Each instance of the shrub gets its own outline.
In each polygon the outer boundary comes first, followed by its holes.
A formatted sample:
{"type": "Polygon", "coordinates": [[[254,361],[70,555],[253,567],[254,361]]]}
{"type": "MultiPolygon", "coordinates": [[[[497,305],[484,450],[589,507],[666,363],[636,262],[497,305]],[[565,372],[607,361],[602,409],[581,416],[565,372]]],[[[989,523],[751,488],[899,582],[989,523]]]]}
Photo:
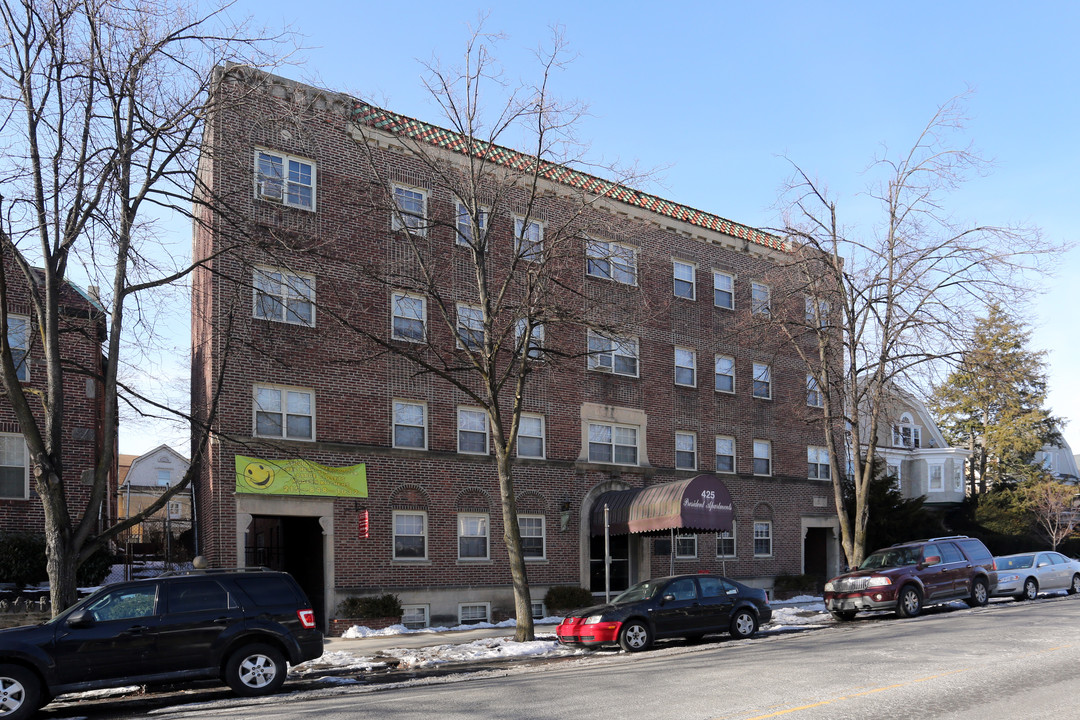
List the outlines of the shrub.
{"type": "Polygon", "coordinates": [[[100,547],[79,566],[76,571],[77,585],[82,586],[99,586],[109,574],[113,565],[116,561],[116,556],[105,546],[100,547]]]}
{"type": "Polygon", "coordinates": [[[338,607],[338,612],[341,617],[350,618],[363,618],[402,617],[403,611],[399,598],[393,594],[388,593],[380,596],[350,596],[340,603],[338,607]]]}
{"type": "Polygon", "coordinates": [[[818,587],[819,580],[816,576],[808,574],[795,575],[781,574],[774,579],[773,591],[777,593],[808,592],[812,593],[821,590],[818,587]]]}
{"type": "Polygon", "coordinates": [[[14,583],[19,590],[28,584],[47,581],[47,570],[44,538],[42,534],[10,532],[0,534],[0,582],[14,583]]]}
{"type": "Polygon", "coordinates": [[[570,610],[595,604],[595,600],[590,592],[583,588],[575,586],[553,586],[545,593],[544,604],[548,612],[557,614],[570,610]]]}

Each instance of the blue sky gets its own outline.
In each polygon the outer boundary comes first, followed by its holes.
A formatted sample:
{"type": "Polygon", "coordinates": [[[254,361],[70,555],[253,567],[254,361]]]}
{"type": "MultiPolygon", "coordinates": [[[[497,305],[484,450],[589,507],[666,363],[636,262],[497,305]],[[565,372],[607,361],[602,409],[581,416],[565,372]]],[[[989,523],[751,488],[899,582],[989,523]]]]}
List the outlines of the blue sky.
{"type": "MultiPolygon", "coordinates": [[[[591,145],[590,158],[662,169],[649,191],[753,226],[777,225],[776,199],[790,171],[786,156],[826,182],[844,207],[857,208],[868,178],[863,172],[882,147],[907,148],[939,105],[968,90],[966,135],[994,165],[992,174],[967,183],[949,202],[954,215],[987,224],[1028,223],[1040,226],[1049,240],[1070,243],[1078,237],[1070,214],[1076,203],[1080,140],[1076,127],[1080,94],[1080,3],[909,2],[890,7],[880,3],[728,2],[566,2],[508,3],[490,7],[459,2],[361,3],[239,0],[230,12],[274,28],[286,24],[305,36],[304,67],[285,68],[282,74],[354,95],[439,125],[443,118],[421,83],[423,59],[457,60],[480,13],[488,13],[485,30],[506,33],[498,53],[508,80],[535,78],[531,50],[549,39],[551,25],[560,24],[576,60],[553,80],[557,95],[587,103],[591,114],[580,125],[579,136],[591,145]]],[[[1073,421],[1064,429],[1067,441],[1080,453],[1080,362],[1073,318],[1080,272],[1080,247],[1069,252],[1030,309],[1034,348],[1048,350],[1052,410],[1073,421]]]]}

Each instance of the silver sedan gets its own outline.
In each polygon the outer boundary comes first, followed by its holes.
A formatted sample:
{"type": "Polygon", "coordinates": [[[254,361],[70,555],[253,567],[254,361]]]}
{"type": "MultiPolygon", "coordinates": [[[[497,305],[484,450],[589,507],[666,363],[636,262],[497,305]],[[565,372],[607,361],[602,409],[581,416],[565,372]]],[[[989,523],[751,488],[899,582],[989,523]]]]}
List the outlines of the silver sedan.
{"type": "Polygon", "coordinates": [[[1009,555],[995,558],[998,580],[994,596],[1011,596],[1018,600],[1035,599],[1040,592],[1047,592],[1065,590],[1070,594],[1080,593],[1080,561],[1066,557],[1060,553],[1048,551],[1009,555]]]}

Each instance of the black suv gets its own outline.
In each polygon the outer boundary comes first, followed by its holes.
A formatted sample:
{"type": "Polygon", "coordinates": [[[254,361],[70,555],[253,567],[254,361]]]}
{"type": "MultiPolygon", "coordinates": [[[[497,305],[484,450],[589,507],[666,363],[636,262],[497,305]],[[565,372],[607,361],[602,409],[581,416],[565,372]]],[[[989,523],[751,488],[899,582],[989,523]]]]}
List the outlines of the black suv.
{"type": "Polygon", "coordinates": [[[287,674],[286,662],[294,664],[319,657],[323,651],[323,635],[316,627],[312,606],[297,583],[289,574],[261,569],[191,571],[107,585],[49,621],[39,625],[0,630],[0,716],[6,720],[26,718],[59,694],[111,687],[220,678],[241,696],[270,694],[280,688],[287,674]]]}
{"type": "Polygon", "coordinates": [[[972,607],[985,605],[998,584],[993,556],[979,539],[963,536],[951,536],[898,544],[874,552],[865,559],[859,567],[826,583],[824,597],[828,610],[837,620],[852,620],[859,610],[894,610],[902,617],[915,617],[926,606],[962,600],[972,607]]]}

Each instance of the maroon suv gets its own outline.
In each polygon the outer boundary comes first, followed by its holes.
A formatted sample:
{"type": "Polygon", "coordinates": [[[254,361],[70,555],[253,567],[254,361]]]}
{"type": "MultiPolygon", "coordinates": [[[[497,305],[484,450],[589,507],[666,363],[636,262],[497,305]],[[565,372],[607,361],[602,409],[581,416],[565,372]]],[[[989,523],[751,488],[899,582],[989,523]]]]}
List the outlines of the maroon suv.
{"type": "Polygon", "coordinates": [[[867,557],[857,569],[832,579],[825,586],[824,599],[829,612],[838,620],[852,620],[858,611],[877,610],[895,610],[900,617],[915,617],[923,607],[962,599],[972,607],[986,604],[997,583],[997,575],[992,555],[980,540],[965,536],[951,536],[898,544],[876,551],[867,557]]]}

